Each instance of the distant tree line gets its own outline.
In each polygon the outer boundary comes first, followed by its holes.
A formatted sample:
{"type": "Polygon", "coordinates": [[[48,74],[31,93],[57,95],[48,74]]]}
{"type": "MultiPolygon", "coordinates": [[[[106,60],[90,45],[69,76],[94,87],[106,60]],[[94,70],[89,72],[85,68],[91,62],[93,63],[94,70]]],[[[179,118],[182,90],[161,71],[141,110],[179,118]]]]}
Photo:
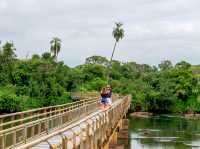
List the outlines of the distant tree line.
{"type": "Polygon", "coordinates": [[[158,66],[158,67],[145,64],[138,64],[134,62],[123,62],[112,60],[112,66],[107,69],[111,62],[107,58],[99,56],[87,57],[85,63],[74,68],[70,68],[61,61],[57,61],[57,57],[61,46],[61,40],[55,37],[51,43],[50,52],[46,52],[41,55],[34,54],[30,59],[18,59],[15,53],[16,50],[13,43],[7,42],[0,46],[0,112],[4,113],[20,111],[35,108],[71,102],[70,96],[70,92],[77,91],[87,92],[90,91],[99,91],[101,87],[107,84],[107,74],[110,74],[110,81],[114,92],[122,94],[132,94],[132,110],[159,112],[174,112],[179,113],[191,111],[200,112],[200,84],[199,80],[200,66],[194,66],[184,61],[178,63],[174,65],[169,61],[163,61],[158,66]]]}

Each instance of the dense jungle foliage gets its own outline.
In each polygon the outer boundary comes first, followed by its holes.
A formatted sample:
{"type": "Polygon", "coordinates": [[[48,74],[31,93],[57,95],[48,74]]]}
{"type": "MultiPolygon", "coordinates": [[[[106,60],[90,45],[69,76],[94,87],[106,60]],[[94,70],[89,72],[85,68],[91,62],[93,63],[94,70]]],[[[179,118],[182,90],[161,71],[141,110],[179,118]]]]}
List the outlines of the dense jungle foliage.
{"type": "Polygon", "coordinates": [[[66,103],[71,101],[70,96],[70,92],[75,91],[81,91],[85,92],[94,90],[99,91],[101,87],[107,84],[107,75],[110,74],[111,81],[110,82],[114,92],[122,94],[132,94],[132,110],[136,110],[158,112],[174,112],[178,113],[194,111],[195,112],[200,112],[200,93],[199,70],[199,66],[193,66],[184,61],[178,63],[174,65],[168,60],[161,62],[158,67],[145,64],[138,64],[134,62],[121,62],[114,60],[112,63],[112,67],[108,70],[109,61],[105,57],[97,56],[93,56],[86,59],[85,63],[74,68],[70,68],[62,62],[58,61],[50,53],[46,52],[41,55],[32,55],[32,58],[26,59],[18,59],[15,54],[15,48],[13,43],[6,42],[0,49],[0,112],[4,113],[20,111],[40,107],[66,103]]]}

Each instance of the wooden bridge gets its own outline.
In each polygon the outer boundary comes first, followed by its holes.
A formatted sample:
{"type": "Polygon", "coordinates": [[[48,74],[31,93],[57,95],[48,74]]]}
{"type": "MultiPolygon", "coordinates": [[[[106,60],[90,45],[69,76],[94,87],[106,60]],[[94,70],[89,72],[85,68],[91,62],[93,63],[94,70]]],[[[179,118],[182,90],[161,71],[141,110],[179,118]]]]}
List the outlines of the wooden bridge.
{"type": "Polygon", "coordinates": [[[99,97],[86,97],[80,101],[75,102],[57,106],[48,107],[10,114],[0,116],[0,149],[13,149],[11,148],[20,149],[79,149],[108,149],[110,143],[115,143],[117,138],[117,132],[122,128],[123,122],[123,118],[126,114],[130,106],[131,101],[131,97],[127,96],[123,97],[115,96],[113,99],[113,104],[111,108],[105,111],[99,110],[99,97]]]}

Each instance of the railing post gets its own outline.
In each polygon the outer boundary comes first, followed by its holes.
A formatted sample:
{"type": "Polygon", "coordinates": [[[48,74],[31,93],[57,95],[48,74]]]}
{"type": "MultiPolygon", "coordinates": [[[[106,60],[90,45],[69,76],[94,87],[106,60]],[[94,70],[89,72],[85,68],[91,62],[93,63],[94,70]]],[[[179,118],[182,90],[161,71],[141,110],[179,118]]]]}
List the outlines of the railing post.
{"type": "Polygon", "coordinates": [[[16,131],[17,130],[13,131],[12,136],[13,144],[11,145],[15,145],[16,143],[16,131]]]}
{"type": "MultiPolygon", "coordinates": [[[[3,124],[3,118],[0,118],[0,125],[3,124]]],[[[4,127],[0,126],[0,131],[4,129],[2,128],[4,127]]]]}
{"type": "Polygon", "coordinates": [[[24,143],[28,142],[27,141],[27,126],[24,126],[24,143]]]}
{"type": "Polygon", "coordinates": [[[46,133],[49,134],[49,118],[47,118],[45,124],[46,133]]]}
{"type": "Polygon", "coordinates": [[[38,134],[41,134],[41,125],[42,125],[40,121],[38,124],[38,134]]]}
{"type": "Polygon", "coordinates": [[[3,136],[0,136],[0,148],[4,149],[5,148],[4,144],[5,140],[5,136],[1,135],[3,136]]]}

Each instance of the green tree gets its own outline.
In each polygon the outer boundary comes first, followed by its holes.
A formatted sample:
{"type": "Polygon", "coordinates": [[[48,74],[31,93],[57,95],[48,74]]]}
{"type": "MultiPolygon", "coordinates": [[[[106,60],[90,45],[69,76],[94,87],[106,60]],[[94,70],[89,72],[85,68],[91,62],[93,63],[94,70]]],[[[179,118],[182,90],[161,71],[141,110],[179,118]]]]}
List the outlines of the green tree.
{"type": "Polygon", "coordinates": [[[87,58],[86,59],[85,64],[97,64],[105,66],[108,66],[108,62],[109,63],[107,59],[105,57],[99,56],[92,56],[87,58]]]}
{"type": "Polygon", "coordinates": [[[33,56],[32,54],[32,59],[36,60],[40,59],[40,56],[38,54],[34,54],[33,56]]]}
{"type": "Polygon", "coordinates": [[[59,37],[54,37],[50,42],[51,45],[50,50],[53,55],[54,58],[57,62],[57,58],[59,51],[60,53],[61,47],[61,39],[57,38],[59,37]]]}
{"type": "MultiPolygon", "coordinates": [[[[124,29],[122,28],[123,24],[119,22],[115,23],[115,26],[113,30],[112,34],[115,40],[115,41],[112,53],[110,60],[110,63],[108,67],[111,67],[113,58],[116,48],[116,46],[120,39],[123,39],[124,35],[124,29]]],[[[109,83],[110,76],[110,72],[108,75],[108,81],[109,83]]]]}
{"type": "Polygon", "coordinates": [[[13,73],[15,65],[16,56],[15,54],[15,50],[16,50],[13,43],[11,42],[6,42],[3,46],[1,51],[0,52],[0,72],[3,72],[1,73],[2,79],[0,76],[0,82],[12,82],[12,84],[14,80],[13,79],[13,73]]]}
{"type": "Polygon", "coordinates": [[[122,28],[123,24],[119,22],[114,24],[116,25],[114,28],[112,34],[115,40],[115,42],[112,53],[110,60],[110,64],[112,64],[112,60],[115,52],[116,46],[120,39],[123,39],[124,35],[124,29],[122,28]]]}
{"type": "Polygon", "coordinates": [[[164,61],[162,61],[160,65],[159,63],[159,68],[162,70],[167,70],[173,68],[173,66],[171,62],[172,61],[166,60],[164,61]]]}
{"type": "Polygon", "coordinates": [[[52,60],[53,58],[52,59],[51,53],[47,52],[45,52],[42,54],[42,58],[46,60],[52,60]]]}

